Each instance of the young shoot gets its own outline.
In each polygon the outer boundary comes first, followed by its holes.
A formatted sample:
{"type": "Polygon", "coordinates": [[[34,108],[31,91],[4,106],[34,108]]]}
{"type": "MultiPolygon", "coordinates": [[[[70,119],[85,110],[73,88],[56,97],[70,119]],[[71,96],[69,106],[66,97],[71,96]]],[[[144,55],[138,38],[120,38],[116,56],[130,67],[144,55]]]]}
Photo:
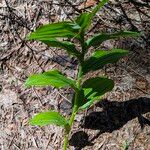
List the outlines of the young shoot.
{"type": "Polygon", "coordinates": [[[103,33],[96,34],[91,37],[87,39],[87,32],[91,25],[92,20],[101,7],[103,7],[109,0],[102,0],[98,4],[93,10],[92,12],[85,12],[81,13],[78,17],[73,20],[75,21],[68,21],[60,22],[44,25],[33,32],[29,35],[28,40],[35,40],[40,41],[51,47],[58,47],[64,49],[70,55],[74,56],[78,61],[78,73],[76,78],[74,79],[67,77],[57,70],[52,70],[42,73],[32,75],[26,80],[25,85],[28,87],[34,86],[38,87],[51,86],[58,88],[71,87],[74,91],[74,96],[71,101],[73,106],[71,115],[69,119],[66,118],[58,112],[50,110],[45,112],[42,112],[36,115],[29,121],[31,125],[35,125],[42,126],[53,124],[64,128],[64,143],[63,150],[67,150],[68,146],[69,137],[73,124],[75,117],[79,110],[84,110],[93,105],[94,103],[99,101],[105,93],[111,91],[115,85],[113,80],[103,76],[93,77],[89,78],[85,82],[84,77],[87,73],[101,69],[108,64],[117,62],[119,59],[128,54],[127,50],[120,49],[102,50],[98,48],[104,41],[121,37],[125,37],[138,36],[139,33],[127,31],[123,31],[116,33],[111,34],[103,33]],[[85,58],[85,56],[91,46],[96,49],[90,57],[85,58]],[[79,41],[81,50],[79,51],[75,43],[71,42],[71,39],[76,39],[79,41]],[[61,39],[69,39],[66,41],[61,39]]]}

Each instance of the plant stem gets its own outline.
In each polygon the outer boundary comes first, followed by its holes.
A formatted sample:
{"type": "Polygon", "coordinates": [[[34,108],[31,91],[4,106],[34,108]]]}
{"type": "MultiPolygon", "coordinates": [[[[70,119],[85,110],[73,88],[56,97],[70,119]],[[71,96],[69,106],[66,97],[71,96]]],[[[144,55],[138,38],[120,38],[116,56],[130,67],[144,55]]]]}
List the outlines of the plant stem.
{"type": "MultiPolygon", "coordinates": [[[[74,105],[73,110],[71,117],[70,116],[69,125],[70,125],[70,129],[68,131],[65,131],[65,139],[64,140],[63,150],[67,150],[68,142],[70,141],[68,140],[69,134],[70,133],[78,108],[76,104],[74,105]]],[[[76,97],[77,97],[77,93],[76,93],[76,97]]],[[[75,99],[76,99],[76,98],[75,99]]],[[[75,100],[76,101],[76,100],[75,100]]]]}
{"type": "Polygon", "coordinates": [[[79,70],[77,80],[77,87],[78,89],[75,94],[75,97],[73,109],[69,122],[70,128],[68,131],[65,131],[65,137],[64,141],[63,150],[67,150],[67,148],[69,140],[68,141],[69,134],[71,130],[72,126],[74,122],[75,117],[78,110],[78,104],[77,106],[79,92],[81,81],[82,72],[82,68],[83,67],[79,66],[79,70]]]}
{"type": "Polygon", "coordinates": [[[84,60],[84,54],[86,50],[86,47],[84,45],[84,34],[83,37],[81,44],[82,48],[82,55],[80,60],[78,61],[80,62],[78,70],[77,81],[76,79],[77,90],[75,92],[75,97],[73,109],[71,116],[69,120],[69,126],[70,126],[69,130],[65,129],[65,137],[64,141],[63,150],[67,150],[67,145],[68,147],[69,140],[68,140],[71,129],[74,122],[75,117],[78,110],[78,100],[81,88],[81,83],[83,74],[82,73],[82,63],[84,60]]]}
{"type": "MultiPolygon", "coordinates": [[[[69,134],[67,133],[65,133],[64,143],[63,148],[63,150],[67,150],[68,140],[69,134]]],[[[66,132],[66,131],[65,130],[65,132],[66,132]]]]}

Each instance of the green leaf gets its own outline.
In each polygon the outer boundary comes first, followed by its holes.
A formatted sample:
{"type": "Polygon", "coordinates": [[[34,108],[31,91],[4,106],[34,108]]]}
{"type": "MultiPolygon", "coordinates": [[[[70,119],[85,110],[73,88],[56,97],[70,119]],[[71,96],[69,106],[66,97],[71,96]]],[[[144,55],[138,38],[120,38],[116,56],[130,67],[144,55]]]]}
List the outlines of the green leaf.
{"type": "Polygon", "coordinates": [[[114,86],[114,84],[113,80],[103,77],[94,77],[96,78],[91,78],[87,80],[83,83],[82,88],[83,88],[86,101],[84,104],[84,105],[81,106],[80,109],[85,109],[90,106],[97,100],[98,100],[107,92],[112,90],[114,86]]]}
{"type": "Polygon", "coordinates": [[[93,10],[91,14],[91,19],[95,16],[98,11],[107,3],[108,3],[109,0],[101,0],[98,4],[93,10]]]}
{"type": "Polygon", "coordinates": [[[84,62],[82,66],[83,72],[83,74],[85,74],[89,72],[90,71],[95,71],[99,69],[102,69],[106,64],[113,63],[117,62],[119,59],[128,54],[128,51],[120,49],[114,49],[110,51],[99,50],[93,53],[93,54],[89,59],[84,62]]]}
{"type": "Polygon", "coordinates": [[[75,81],[71,79],[67,78],[58,71],[57,70],[53,70],[51,71],[45,72],[40,74],[36,74],[32,75],[26,80],[25,85],[29,87],[32,86],[52,86],[58,88],[62,87],[66,87],[70,86],[75,89],[76,87],[75,81]]]}
{"type": "Polygon", "coordinates": [[[35,32],[32,32],[28,38],[28,39],[33,40],[31,39],[38,40],[39,40],[43,38],[45,39],[54,38],[59,38],[57,37],[66,38],[74,38],[72,37],[80,38],[78,34],[80,27],[80,26],[71,22],[57,22],[59,23],[55,23],[44,25],[36,30],[35,32]]]}
{"type": "Polygon", "coordinates": [[[98,46],[103,42],[107,40],[114,39],[122,37],[135,37],[141,35],[139,33],[130,31],[121,31],[121,32],[110,34],[104,33],[98,34],[93,37],[88,39],[86,42],[87,47],[93,46],[96,47],[98,46]]]}
{"type": "Polygon", "coordinates": [[[102,7],[109,1],[107,0],[101,0],[103,1],[99,2],[99,4],[95,7],[91,13],[85,12],[86,13],[81,13],[77,18],[75,21],[81,28],[80,31],[81,32],[87,29],[91,24],[92,18],[94,17],[101,7],[102,7]]]}
{"type": "Polygon", "coordinates": [[[51,111],[46,111],[48,112],[43,112],[36,115],[28,122],[32,125],[44,126],[47,125],[54,124],[58,126],[62,126],[65,127],[68,123],[64,117],[57,112],[51,111]]]}
{"type": "Polygon", "coordinates": [[[53,38],[52,39],[42,38],[38,40],[40,40],[40,41],[48,45],[49,46],[53,47],[57,47],[65,49],[70,55],[73,55],[77,57],[78,58],[79,58],[81,54],[80,54],[79,50],[78,52],[74,44],[70,42],[64,41],[59,41],[53,38]]]}
{"type": "Polygon", "coordinates": [[[77,105],[78,108],[84,104],[85,104],[86,101],[84,97],[84,90],[82,89],[78,90],[80,89],[78,89],[75,94],[74,94],[72,103],[72,107],[75,105],[77,105]],[[76,104],[73,102],[75,102],[75,98],[76,100],[76,104]],[[77,96],[78,97],[76,97],[76,96],[77,96]]]}
{"type": "Polygon", "coordinates": [[[85,30],[89,25],[89,24],[91,21],[91,14],[86,12],[87,13],[81,13],[77,18],[75,22],[81,27],[80,32],[85,30]]]}

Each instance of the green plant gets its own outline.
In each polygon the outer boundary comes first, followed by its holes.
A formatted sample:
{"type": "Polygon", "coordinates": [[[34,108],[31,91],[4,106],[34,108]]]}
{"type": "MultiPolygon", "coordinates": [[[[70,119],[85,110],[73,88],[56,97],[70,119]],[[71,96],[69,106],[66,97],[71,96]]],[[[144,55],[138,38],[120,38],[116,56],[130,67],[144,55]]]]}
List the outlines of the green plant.
{"type": "Polygon", "coordinates": [[[102,33],[96,35],[86,40],[86,35],[89,28],[92,20],[95,15],[99,9],[105,5],[109,0],[102,0],[93,10],[91,13],[85,12],[79,15],[74,21],[70,22],[68,21],[55,23],[44,25],[35,31],[36,32],[31,33],[28,39],[33,40],[37,40],[42,42],[52,47],[58,47],[63,49],[67,51],[71,55],[77,58],[78,62],[78,73],[76,79],[72,79],[65,76],[57,70],[53,70],[38,74],[31,75],[26,81],[25,85],[30,87],[31,86],[52,86],[58,88],[67,87],[71,87],[74,91],[75,95],[72,99],[72,116],[68,119],[65,118],[60,114],[58,112],[52,111],[43,112],[38,114],[30,120],[30,125],[37,125],[42,126],[46,125],[53,124],[64,127],[65,136],[63,149],[66,150],[68,145],[68,140],[69,136],[76,114],[79,110],[83,110],[91,106],[95,102],[99,101],[102,96],[107,92],[112,90],[114,86],[114,81],[105,77],[100,77],[90,78],[84,81],[84,75],[91,71],[95,71],[96,70],[101,69],[107,64],[117,62],[121,58],[127,54],[128,54],[128,51],[120,49],[113,49],[109,51],[101,50],[96,50],[103,41],[120,37],[131,36],[138,36],[139,34],[135,32],[124,31],[122,32],[110,34],[102,33]],[[94,47],[96,49],[90,58],[84,58],[90,47],[94,47]],[[79,42],[82,50],[78,50],[74,43],[71,40],[71,39],[77,39],[79,42]],[[61,40],[66,38],[70,40],[70,42],[61,40]]]}
{"type": "Polygon", "coordinates": [[[129,148],[130,143],[126,140],[125,140],[122,145],[122,149],[124,150],[128,150],[129,148]]]}

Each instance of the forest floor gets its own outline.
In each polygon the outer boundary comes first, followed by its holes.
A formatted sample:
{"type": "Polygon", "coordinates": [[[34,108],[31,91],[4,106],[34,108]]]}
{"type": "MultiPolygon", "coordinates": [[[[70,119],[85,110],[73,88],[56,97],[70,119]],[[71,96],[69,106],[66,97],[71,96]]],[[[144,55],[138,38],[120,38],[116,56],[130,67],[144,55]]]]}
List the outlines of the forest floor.
{"type": "MultiPolygon", "coordinates": [[[[97,1],[92,0],[85,3],[81,0],[70,1],[66,0],[40,0],[36,1],[32,0],[14,0],[8,1],[4,0],[0,0],[0,78],[0,150],[61,150],[63,139],[63,129],[54,126],[40,127],[33,127],[28,124],[29,119],[36,113],[46,110],[53,109],[62,112],[65,116],[69,116],[71,111],[71,104],[69,100],[72,96],[72,92],[70,89],[60,90],[51,87],[41,88],[25,88],[24,83],[28,76],[35,73],[56,68],[69,76],[75,78],[77,71],[77,64],[75,58],[69,58],[65,52],[59,49],[53,48],[49,48],[39,42],[31,41],[26,40],[27,35],[33,30],[43,24],[71,19],[83,11],[90,11],[97,1]]],[[[150,150],[150,70],[150,9],[149,1],[140,0],[136,1],[123,1],[119,2],[114,0],[110,0],[109,4],[104,7],[97,15],[94,19],[92,27],[89,34],[101,32],[107,32],[109,33],[122,30],[130,30],[139,31],[142,35],[138,38],[123,38],[116,40],[110,40],[103,43],[101,48],[106,49],[111,49],[112,47],[128,49],[130,51],[129,55],[113,65],[109,65],[102,70],[89,75],[89,76],[100,75],[104,75],[108,76],[115,81],[115,86],[112,92],[105,95],[104,99],[85,112],[81,112],[77,115],[73,129],[70,138],[70,144],[69,149],[84,150],[150,150]]]]}

